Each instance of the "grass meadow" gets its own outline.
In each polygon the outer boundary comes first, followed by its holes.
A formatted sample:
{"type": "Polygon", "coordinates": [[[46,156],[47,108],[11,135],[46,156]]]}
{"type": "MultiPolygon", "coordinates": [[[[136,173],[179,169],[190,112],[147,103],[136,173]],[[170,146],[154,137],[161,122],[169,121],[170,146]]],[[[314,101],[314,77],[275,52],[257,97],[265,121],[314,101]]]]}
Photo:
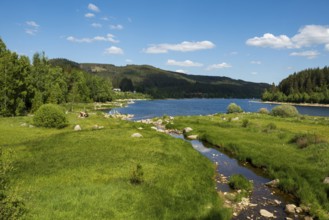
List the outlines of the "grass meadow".
{"type": "Polygon", "coordinates": [[[23,200],[27,211],[22,219],[174,219],[230,219],[231,211],[223,207],[223,202],[215,190],[214,173],[214,168],[211,162],[198,153],[186,142],[152,130],[149,126],[137,123],[105,118],[100,114],[92,114],[87,118],[78,118],[76,114],[69,113],[69,126],[63,129],[51,129],[31,127],[32,117],[0,118],[0,139],[1,147],[5,150],[11,150],[15,153],[10,155],[15,170],[10,173],[11,186],[23,200]],[[142,181],[138,184],[132,184],[130,180],[137,165],[141,167],[143,172],[142,181]],[[131,135],[137,132],[141,133],[143,138],[132,138],[131,135]],[[74,131],[73,127],[77,124],[81,125],[82,131],[74,131]],[[104,129],[93,129],[94,125],[104,126],[104,129]]]}

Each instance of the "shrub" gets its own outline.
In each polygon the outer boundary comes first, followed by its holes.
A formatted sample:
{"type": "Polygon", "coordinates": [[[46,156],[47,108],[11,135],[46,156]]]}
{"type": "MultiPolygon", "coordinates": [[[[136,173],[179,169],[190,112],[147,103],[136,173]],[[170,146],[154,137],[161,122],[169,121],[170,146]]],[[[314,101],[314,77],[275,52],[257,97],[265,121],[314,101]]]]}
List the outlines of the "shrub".
{"type": "Polygon", "coordinates": [[[247,127],[251,124],[250,123],[248,119],[243,119],[242,123],[242,127],[246,128],[247,127]]]}
{"type": "Polygon", "coordinates": [[[233,113],[239,113],[243,112],[242,108],[238,105],[234,103],[231,103],[227,108],[227,112],[228,114],[233,113]]]}
{"type": "Polygon", "coordinates": [[[309,146],[310,145],[314,144],[325,143],[325,141],[319,136],[315,134],[296,134],[290,141],[290,143],[295,143],[300,148],[305,148],[309,146]]]}
{"type": "Polygon", "coordinates": [[[281,106],[277,106],[272,109],[271,114],[275,116],[287,117],[291,117],[298,116],[299,113],[295,106],[289,105],[279,105],[281,106]]]}
{"type": "Polygon", "coordinates": [[[137,164],[135,169],[132,172],[130,179],[131,184],[138,185],[142,183],[143,181],[144,183],[144,179],[143,177],[144,173],[141,165],[139,164],[137,164]]]}
{"type": "Polygon", "coordinates": [[[229,180],[229,186],[233,189],[238,190],[242,190],[251,191],[253,187],[253,184],[246,178],[243,175],[239,174],[235,174],[231,176],[229,180]]]}
{"type": "Polygon", "coordinates": [[[66,126],[67,126],[67,118],[65,114],[64,109],[57,105],[51,104],[45,104],[40,107],[36,112],[33,119],[35,125],[39,127],[54,128],[62,128],[66,126]]]}
{"type": "Polygon", "coordinates": [[[268,133],[276,129],[277,128],[276,124],[275,124],[271,122],[272,123],[267,124],[264,130],[262,131],[268,133]]]}
{"type": "MultiPolygon", "coordinates": [[[[12,190],[10,179],[8,174],[14,169],[12,165],[12,162],[10,158],[6,158],[1,146],[0,147],[0,219],[18,219],[24,215],[26,211],[24,201],[16,194],[16,190],[12,190]]],[[[10,155],[13,152],[9,152],[10,155]]]]}
{"type": "Polygon", "coordinates": [[[266,108],[260,108],[258,111],[258,113],[263,114],[269,114],[269,110],[266,108]]]}

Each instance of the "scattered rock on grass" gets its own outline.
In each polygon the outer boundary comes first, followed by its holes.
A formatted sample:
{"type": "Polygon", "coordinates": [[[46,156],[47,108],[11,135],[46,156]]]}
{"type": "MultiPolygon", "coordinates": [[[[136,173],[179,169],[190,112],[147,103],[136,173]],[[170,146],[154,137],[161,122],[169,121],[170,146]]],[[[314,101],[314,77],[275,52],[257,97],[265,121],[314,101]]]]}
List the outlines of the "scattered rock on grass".
{"type": "Polygon", "coordinates": [[[74,130],[75,131],[79,131],[83,129],[79,126],[81,125],[75,125],[74,130]]]}
{"type": "Polygon", "coordinates": [[[296,206],[297,205],[291,204],[287,204],[285,208],[285,211],[288,213],[295,214],[296,210],[295,212],[296,206]]]}
{"type": "Polygon", "coordinates": [[[183,129],[183,133],[187,133],[193,130],[192,128],[188,127],[187,127],[183,129]]]}
{"type": "Polygon", "coordinates": [[[198,135],[190,135],[186,137],[191,140],[196,140],[198,137],[198,135]]]}
{"type": "Polygon", "coordinates": [[[139,138],[144,137],[139,133],[135,133],[130,136],[134,138],[139,138]]]}
{"type": "Polygon", "coordinates": [[[323,182],[325,184],[329,184],[329,177],[326,177],[323,182]]]}
{"type": "Polygon", "coordinates": [[[274,188],[278,187],[279,181],[280,183],[279,179],[275,179],[267,183],[264,184],[267,186],[269,186],[274,188]]]}

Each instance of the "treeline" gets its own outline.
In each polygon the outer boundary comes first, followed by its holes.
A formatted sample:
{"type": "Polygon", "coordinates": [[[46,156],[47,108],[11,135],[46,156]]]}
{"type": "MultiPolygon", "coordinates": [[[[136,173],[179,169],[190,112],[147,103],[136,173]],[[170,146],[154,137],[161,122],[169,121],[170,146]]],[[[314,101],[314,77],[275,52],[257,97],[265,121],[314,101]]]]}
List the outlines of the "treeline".
{"type": "Polygon", "coordinates": [[[276,101],[281,102],[304,103],[316,103],[329,104],[329,67],[325,67],[323,68],[307,69],[291,75],[285,79],[280,82],[278,86],[273,85],[263,93],[262,98],[263,101],[276,101]]]}
{"type": "Polygon", "coordinates": [[[62,68],[50,64],[44,53],[36,53],[33,57],[32,64],[27,56],[21,56],[7,49],[5,44],[0,37],[0,116],[13,116],[24,115],[30,112],[36,111],[42,104],[47,103],[61,104],[70,102],[72,103],[98,101],[110,101],[112,98],[112,86],[111,81],[88,73],[80,69],[71,66],[62,68]]]}

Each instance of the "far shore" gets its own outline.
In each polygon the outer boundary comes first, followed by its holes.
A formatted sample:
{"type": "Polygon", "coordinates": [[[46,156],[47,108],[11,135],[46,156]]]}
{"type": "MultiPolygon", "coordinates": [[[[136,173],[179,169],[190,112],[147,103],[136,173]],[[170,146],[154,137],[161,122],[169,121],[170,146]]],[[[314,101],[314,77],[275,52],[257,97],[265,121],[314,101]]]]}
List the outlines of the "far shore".
{"type": "Polygon", "coordinates": [[[279,105],[285,104],[298,106],[302,106],[317,107],[329,107],[329,104],[325,104],[313,103],[297,103],[283,102],[267,101],[253,101],[251,102],[256,102],[270,104],[281,104],[279,105]]]}

